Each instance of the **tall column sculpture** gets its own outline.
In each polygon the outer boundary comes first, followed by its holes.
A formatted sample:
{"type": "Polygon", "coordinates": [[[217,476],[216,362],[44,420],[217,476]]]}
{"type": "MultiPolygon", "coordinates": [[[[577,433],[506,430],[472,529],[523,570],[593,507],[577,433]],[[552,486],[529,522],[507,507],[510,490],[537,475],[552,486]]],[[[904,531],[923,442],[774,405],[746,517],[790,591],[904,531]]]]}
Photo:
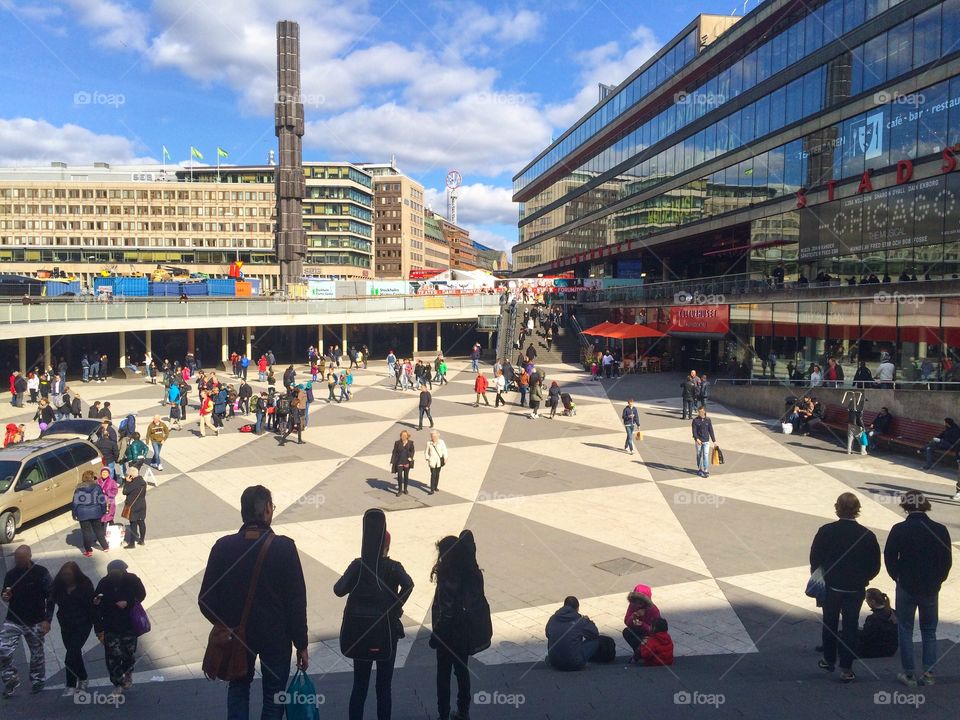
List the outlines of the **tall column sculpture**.
{"type": "Polygon", "coordinates": [[[305,185],[302,162],[302,137],[304,133],[304,111],[301,99],[299,25],[292,21],[279,21],[277,25],[277,100],[275,104],[275,129],[279,147],[279,163],[275,170],[276,208],[276,250],[281,288],[285,290],[289,284],[301,282],[303,274],[303,263],[306,251],[305,235],[302,222],[302,202],[305,192],[305,185]]]}

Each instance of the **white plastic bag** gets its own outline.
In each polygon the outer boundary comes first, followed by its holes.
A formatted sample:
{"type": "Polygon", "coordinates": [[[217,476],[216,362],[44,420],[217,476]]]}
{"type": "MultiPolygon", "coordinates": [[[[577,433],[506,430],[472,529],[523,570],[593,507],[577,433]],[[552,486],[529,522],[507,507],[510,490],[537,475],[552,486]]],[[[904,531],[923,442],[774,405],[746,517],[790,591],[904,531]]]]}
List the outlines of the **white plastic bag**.
{"type": "Polygon", "coordinates": [[[116,524],[108,524],[105,529],[105,533],[109,549],[110,548],[117,548],[123,543],[124,530],[123,526],[116,524]]]}
{"type": "Polygon", "coordinates": [[[793,423],[784,423],[780,424],[782,425],[782,430],[783,434],[787,435],[792,434],[793,430],[793,423]]]}

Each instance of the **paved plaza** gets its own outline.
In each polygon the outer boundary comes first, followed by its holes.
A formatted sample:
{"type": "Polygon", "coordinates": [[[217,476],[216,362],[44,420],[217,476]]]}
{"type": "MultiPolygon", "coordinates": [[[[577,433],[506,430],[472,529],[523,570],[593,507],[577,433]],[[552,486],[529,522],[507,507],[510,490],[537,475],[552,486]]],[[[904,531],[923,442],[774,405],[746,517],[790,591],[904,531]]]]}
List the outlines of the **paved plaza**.
{"type": "MultiPolygon", "coordinates": [[[[493,646],[474,661],[473,691],[492,701],[472,709],[475,718],[611,718],[624,716],[795,717],[865,714],[880,717],[913,711],[913,701],[929,716],[947,717],[960,698],[960,571],[955,571],[940,595],[940,683],[913,696],[894,695],[897,658],[857,664],[858,683],[845,687],[817,669],[818,613],[804,593],[810,541],[819,526],[832,520],[835,497],[850,489],[863,503],[862,521],[884,542],[889,528],[903,517],[895,503],[901,490],[916,486],[931,495],[935,517],[960,541],[960,504],[949,502],[955,480],[947,474],[921,473],[919,460],[904,456],[850,457],[829,439],[774,435],[769,421],[716,405],[709,407],[726,463],[705,480],[696,475],[689,421],[680,421],[679,376],[638,376],[595,383],[573,367],[548,367],[547,372],[577,403],[577,416],[532,420],[518,406],[475,408],[470,362],[452,361],[450,384],[434,388],[433,416],[451,452],[437,495],[427,495],[428,473],[421,455],[429,428],[416,432],[418,393],[394,391],[381,361],[356,375],[352,402],[326,404],[326,384],[318,383],[303,446],[238,432],[242,419],[231,420],[219,437],[196,438],[196,410],[164,446],[164,471],[152,474],[145,547],[80,557],[78,528],[66,512],[24,529],[4,557],[20,542],[32,544],[35,560],[53,571],[73,559],[91,576],[102,577],[108,560],[121,556],[144,582],[153,631],[141,639],[134,685],[122,708],[140,718],[223,717],[226,688],[203,680],[199,667],[210,626],[197,610],[197,595],[206,557],[215,539],[239,528],[239,495],[247,485],[263,483],[272,489],[276,506],[274,530],[296,540],[307,579],[311,674],[325,700],[321,717],[345,717],[352,667],[337,651],[343,602],[331,592],[336,579],[359,552],[362,511],[383,507],[392,539],[391,556],[402,562],[417,584],[405,609],[394,684],[394,718],[435,718],[434,653],[427,645],[433,585],[428,581],[438,538],[468,528],[474,531],[494,623],[493,646]],[[566,595],[573,594],[602,632],[617,638],[619,660],[575,674],[558,674],[545,666],[544,625],[566,595]],[[620,636],[627,592],[641,582],[653,587],[653,599],[669,622],[678,658],[673,668],[624,668],[629,649],[620,636]],[[388,461],[392,444],[402,429],[410,430],[419,453],[407,496],[395,497],[388,461]],[[637,398],[644,436],[635,455],[624,454],[620,410],[627,396],[637,398]]],[[[108,711],[61,699],[63,650],[56,624],[48,639],[48,690],[37,698],[21,693],[0,705],[2,719],[80,717],[108,711]]],[[[111,400],[115,420],[136,411],[140,425],[159,412],[162,388],[139,379],[80,387],[83,400],[111,400]]],[[[94,687],[109,691],[102,650],[92,637],[85,652],[94,687]]],[[[33,416],[3,405],[2,423],[33,416]]],[[[883,570],[873,584],[892,595],[893,585],[883,570]]]]}

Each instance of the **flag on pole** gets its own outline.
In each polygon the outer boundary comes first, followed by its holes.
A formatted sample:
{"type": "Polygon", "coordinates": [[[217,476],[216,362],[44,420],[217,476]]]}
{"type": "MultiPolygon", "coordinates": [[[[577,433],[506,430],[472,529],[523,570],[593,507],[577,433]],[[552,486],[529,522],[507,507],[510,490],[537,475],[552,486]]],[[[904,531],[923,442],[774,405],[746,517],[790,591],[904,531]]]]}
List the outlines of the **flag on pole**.
{"type": "Polygon", "coordinates": [[[218,157],[228,158],[229,154],[229,153],[220,147],[218,145],[217,149],[217,153],[218,157]]]}
{"type": "Polygon", "coordinates": [[[162,146],[162,150],[163,158],[166,160],[171,159],[171,158],[170,154],[165,145],[162,146]]]}
{"type": "Polygon", "coordinates": [[[199,150],[192,146],[190,147],[191,156],[196,158],[199,160],[203,160],[203,155],[199,150]]]}

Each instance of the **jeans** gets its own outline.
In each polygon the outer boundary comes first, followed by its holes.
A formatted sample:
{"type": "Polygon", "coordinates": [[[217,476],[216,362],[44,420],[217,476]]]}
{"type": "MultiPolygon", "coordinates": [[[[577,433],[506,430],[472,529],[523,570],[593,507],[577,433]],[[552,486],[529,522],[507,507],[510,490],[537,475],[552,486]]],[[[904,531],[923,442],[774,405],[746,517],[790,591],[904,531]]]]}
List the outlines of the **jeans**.
{"type": "Polygon", "coordinates": [[[941,458],[935,457],[935,453],[940,455],[941,457],[946,454],[946,448],[942,442],[936,442],[932,441],[925,446],[926,467],[931,467],[941,458]]]}
{"type": "Polygon", "coordinates": [[[159,468],[161,465],[161,455],[162,443],[154,441],[150,444],[152,444],[153,455],[151,459],[151,464],[154,466],[159,468]]]}
{"type": "Polygon", "coordinates": [[[418,427],[422,428],[423,424],[423,419],[425,415],[430,422],[430,427],[434,427],[434,422],[432,418],[431,412],[429,408],[419,408],[419,418],[418,427]]]}
{"type": "Polygon", "coordinates": [[[848,423],[847,430],[847,452],[849,455],[852,451],[854,442],[859,446],[861,455],[866,455],[867,451],[865,446],[861,444],[859,439],[863,428],[855,424],[848,423]]]}
{"type": "Polygon", "coordinates": [[[40,631],[40,624],[26,626],[10,622],[4,622],[0,627],[0,682],[7,683],[17,678],[18,674],[13,664],[13,656],[21,644],[21,637],[25,640],[28,646],[30,655],[29,668],[29,675],[31,683],[35,684],[44,682],[45,676],[44,637],[40,631]]]}
{"type": "Polygon", "coordinates": [[[823,604],[822,637],[823,653],[824,660],[833,666],[837,659],[839,642],[839,665],[841,669],[851,670],[857,647],[859,634],[859,616],[864,600],[864,591],[841,592],[828,587],[823,604]],[[838,632],[842,616],[842,630],[838,632]]]}
{"type": "Polygon", "coordinates": [[[82,382],[88,382],[90,375],[90,370],[89,366],[82,366],[82,382]]]}
{"type": "Polygon", "coordinates": [[[262,690],[263,702],[261,716],[262,720],[279,720],[284,716],[285,706],[275,702],[277,694],[285,692],[290,672],[291,645],[287,644],[283,649],[262,650],[258,653],[248,649],[247,658],[247,675],[245,679],[230,681],[227,694],[227,720],[249,720],[250,688],[254,674],[256,656],[259,654],[262,679],[262,690]]]}
{"type": "Polygon", "coordinates": [[[626,432],[626,438],[625,449],[633,452],[635,448],[634,445],[634,423],[624,425],[626,432]]]}
{"type": "Polygon", "coordinates": [[[936,635],[938,620],[938,595],[926,596],[918,596],[912,595],[898,585],[896,589],[895,605],[898,625],[898,637],[902,668],[906,674],[913,675],[915,667],[915,656],[913,636],[915,615],[919,612],[919,622],[922,645],[922,664],[925,672],[932,672],[937,659],[937,642],[936,635]]]}
{"type": "Polygon", "coordinates": [[[450,675],[452,671],[456,677],[457,683],[457,710],[462,715],[466,715],[469,709],[471,698],[470,674],[468,670],[468,664],[469,656],[462,654],[455,654],[445,647],[437,647],[437,672],[436,677],[438,710],[440,718],[445,719],[449,717],[451,688],[450,687],[450,675]]]}
{"type": "Polygon", "coordinates": [[[92,630],[92,623],[87,622],[80,625],[68,627],[61,625],[61,635],[66,653],[64,662],[66,679],[65,683],[66,687],[77,687],[77,681],[86,681],[88,677],[83,658],[83,647],[92,630]]]}
{"type": "Polygon", "coordinates": [[[472,366],[472,372],[476,373],[477,372],[479,371],[479,358],[471,358],[472,366]]]}
{"type": "MultiPolygon", "coordinates": [[[[377,720],[390,720],[392,712],[392,699],[391,686],[396,654],[396,643],[394,643],[394,650],[389,659],[382,661],[377,661],[376,694],[377,700],[377,720]]],[[[363,720],[363,710],[368,690],[373,661],[354,660],[353,686],[349,703],[349,720],[363,720]]]]}
{"type": "Polygon", "coordinates": [[[254,430],[255,434],[261,434],[263,430],[264,413],[260,412],[256,412],[256,417],[254,430]]]}
{"type": "Polygon", "coordinates": [[[682,398],[682,418],[680,419],[692,418],[693,412],[694,400],[692,399],[682,398]]]}
{"type": "Polygon", "coordinates": [[[527,386],[521,385],[519,389],[520,397],[520,406],[524,408],[527,404],[527,397],[528,391],[527,386]]]}
{"type": "Polygon", "coordinates": [[[709,473],[710,466],[709,464],[711,444],[711,441],[706,441],[696,446],[696,457],[698,470],[704,473],[709,473]]]}

